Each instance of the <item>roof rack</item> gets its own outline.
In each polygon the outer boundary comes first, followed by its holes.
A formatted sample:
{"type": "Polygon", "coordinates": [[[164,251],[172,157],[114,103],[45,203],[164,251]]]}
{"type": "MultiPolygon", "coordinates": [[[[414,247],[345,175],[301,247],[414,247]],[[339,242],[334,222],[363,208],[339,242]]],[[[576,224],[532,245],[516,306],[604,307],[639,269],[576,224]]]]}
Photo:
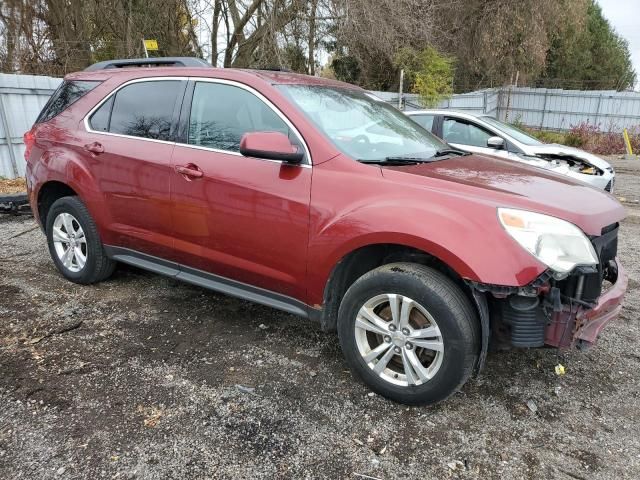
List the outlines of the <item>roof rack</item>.
{"type": "Polygon", "coordinates": [[[94,71],[117,68],[121,68],[145,66],[162,66],[185,67],[212,67],[205,60],[194,57],[152,57],[150,58],[120,59],[103,61],[91,65],[84,70],[87,71],[94,71]]]}
{"type": "Polygon", "coordinates": [[[257,68],[257,70],[268,71],[280,72],[287,73],[293,73],[291,69],[283,67],[277,66],[265,66],[267,67],[263,67],[257,68]]]}

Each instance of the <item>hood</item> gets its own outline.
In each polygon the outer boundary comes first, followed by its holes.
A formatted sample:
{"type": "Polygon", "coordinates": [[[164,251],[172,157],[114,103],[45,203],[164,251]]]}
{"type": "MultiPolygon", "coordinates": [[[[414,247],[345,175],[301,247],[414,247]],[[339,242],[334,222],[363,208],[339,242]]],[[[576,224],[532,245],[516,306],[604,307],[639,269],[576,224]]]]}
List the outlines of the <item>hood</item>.
{"type": "Polygon", "coordinates": [[[542,169],[483,155],[468,155],[408,166],[383,167],[382,171],[385,178],[439,190],[443,194],[467,197],[475,203],[484,203],[494,208],[499,207],[520,208],[558,217],[574,223],[589,235],[600,236],[602,228],[622,220],[626,214],[624,207],[610,194],[577,180],[542,169]]]}
{"type": "Polygon", "coordinates": [[[556,144],[542,144],[544,145],[527,146],[526,151],[527,154],[540,155],[549,155],[574,157],[590,164],[602,170],[606,170],[612,167],[609,163],[598,156],[577,148],[556,144]]]}

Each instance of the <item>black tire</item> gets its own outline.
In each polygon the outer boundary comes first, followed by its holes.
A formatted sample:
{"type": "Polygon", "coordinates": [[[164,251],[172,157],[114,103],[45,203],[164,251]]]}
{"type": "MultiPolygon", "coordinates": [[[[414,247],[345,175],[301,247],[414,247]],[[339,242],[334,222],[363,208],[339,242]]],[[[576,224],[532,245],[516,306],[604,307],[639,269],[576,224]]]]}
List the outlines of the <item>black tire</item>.
{"type": "Polygon", "coordinates": [[[67,196],[56,200],[51,206],[47,215],[46,224],[47,241],[51,257],[61,274],[70,281],[80,284],[90,284],[102,281],[111,276],[117,264],[106,256],[96,225],[84,203],[76,196],[67,196]],[[62,213],[68,213],[73,215],[83,230],[86,240],[86,262],[83,268],[76,272],[69,270],[58,257],[55,249],[53,237],[53,227],[55,218],[62,213]]]}
{"type": "Polygon", "coordinates": [[[440,402],[459,390],[472,374],[480,351],[480,328],[477,313],[471,302],[458,285],[443,274],[426,266],[408,263],[396,263],[382,266],[363,275],[349,288],[341,302],[338,319],[338,332],[342,350],[351,369],[375,392],[399,403],[410,405],[426,405],[440,402]],[[441,332],[444,349],[440,366],[432,378],[419,385],[396,385],[378,375],[365,361],[358,348],[356,337],[355,322],[361,308],[369,299],[386,293],[393,293],[408,297],[417,302],[431,314],[441,332]]]}

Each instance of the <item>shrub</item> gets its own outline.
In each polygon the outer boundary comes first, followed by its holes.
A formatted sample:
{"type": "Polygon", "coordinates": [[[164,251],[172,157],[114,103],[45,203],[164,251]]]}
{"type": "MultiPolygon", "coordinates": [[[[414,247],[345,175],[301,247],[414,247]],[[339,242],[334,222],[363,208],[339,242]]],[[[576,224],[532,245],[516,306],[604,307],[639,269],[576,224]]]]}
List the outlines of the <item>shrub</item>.
{"type": "MultiPolygon", "coordinates": [[[[622,154],[626,152],[623,136],[621,132],[602,132],[599,125],[592,125],[587,122],[583,122],[579,124],[572,126],[565,138],[565,144],[571,146],[579,147],[595,154],[605,155],[622,154]]],[[[640,126],[636,126],[628,130],[629,138],[634,151],[640,148],[640,126]]]]}
{"type": "Polygon", "coordinates": [[[566,144],[566,139],[567,135],[561,132],[550,131],[546,130],[538,130],[536,131],[530,132],[537,138],[541,141],[545,143],[551,143],[566,144]]]}
{"type": "Polygon", "coordinates": [[[435,107],[443,100],[451,97],[453,90],[454,58],[439,53],[435,48],[428,45],[425,49],[418,51],[408,47],[404,47],[397,52],[394,61],[396,67],[405,70],[406,78],[412,92],[419,94],[422,104],[427,107],[435,107]]]}

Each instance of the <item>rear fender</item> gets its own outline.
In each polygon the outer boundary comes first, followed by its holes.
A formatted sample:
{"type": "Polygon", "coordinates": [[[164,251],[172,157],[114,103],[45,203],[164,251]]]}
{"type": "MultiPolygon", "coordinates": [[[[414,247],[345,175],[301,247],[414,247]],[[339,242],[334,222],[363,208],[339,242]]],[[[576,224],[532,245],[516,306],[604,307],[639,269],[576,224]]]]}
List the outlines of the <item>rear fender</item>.
{"type": "MultiPolygon", "coordinates": [[[[31,199],[32,207],[36,206],[42,186],[53,181],[62,183],[73,189],[87,207],[96,223],[102,236],[104,227],[108,223],[110,216],[108,211],[105,207],[102,194],[98,188],[98,184],[85,159],[84,154],[80,154],[73,149],[59,146],[52,146],[43,152],[39,160],[31,168],[34,183],[32,188],[33,194],[31,199]]],[[[47,219],[40,219],[43,224],[47,219]]]]}

